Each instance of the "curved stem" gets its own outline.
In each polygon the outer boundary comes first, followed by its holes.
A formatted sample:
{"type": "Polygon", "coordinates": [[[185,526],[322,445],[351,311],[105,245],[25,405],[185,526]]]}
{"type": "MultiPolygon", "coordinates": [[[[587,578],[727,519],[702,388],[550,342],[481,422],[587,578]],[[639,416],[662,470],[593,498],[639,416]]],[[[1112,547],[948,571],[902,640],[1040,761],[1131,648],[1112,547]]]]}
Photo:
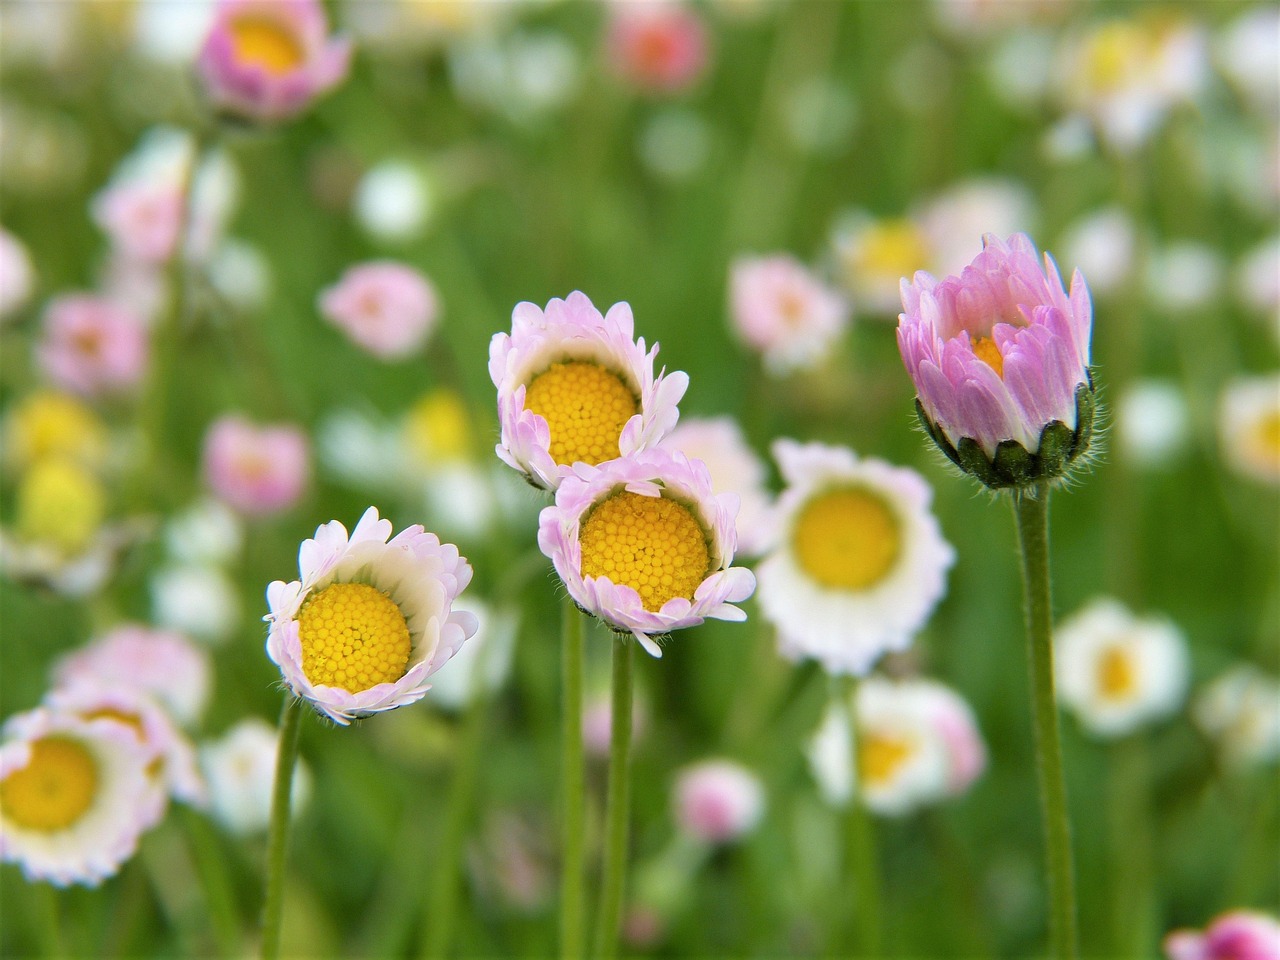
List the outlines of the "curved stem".
{"type": "MultiPolygon", "coordinates": [[[[846,813],[846,850],[852,908],[851,931],[854,943],[853,955],[875,959],[881,955],[882,934],[881,925],[882,897],[875,829],[871,816],[854,788],[846,813]]],[[[859,761],[855,703],[857,679],[849,678],[844,699],[850,730],[851,766],[856,784],[859,761]]]]}
{"type": "Polygon", "coordinates": [[[287,836],[290,824],[292,783],[298,748],[301,708],[301,701],[286,693],[286,701],[282,710],[276,766],[269,825],[267,860],[266,891],[263,911],[262,960],[275,960],[279,957],[287,836]]]}
{"type": "Polygon", "coordinates": [[[562,823],[562,862],[560,916],[560,955],[567,960],[576,960],[583,955],[584,927],[584,849],[585,793],[584,752],[582,732],[584,652],[583,615],[566,595],[562,611],[562,757],[561,783],[562,823]]]}
{"type": "Polygon", "coordinates": [[[1048,871],[1050,930],[1053,955],[1061,960],[1071,960],[1078,955],[1074,877],[1064,773],[1054,685],[1052,638],[1052,609],[1048,541],[1048,483],[1042,483],[1033,488],[1019,489],[1014,498],[1026,602],[1025,607],[1037,762],[1048,871]]]}
{"type": "Polygon", "coordinates": [[[596,931],[595,955],[603,960],[610,960],[617,954],[627,857],[630,775],[629,761],[632,712],[632,677],[633,641],[629,636],[615,641],[613,653],[611,740],[606,811],[606,838],[601,901],[596,931]]]}

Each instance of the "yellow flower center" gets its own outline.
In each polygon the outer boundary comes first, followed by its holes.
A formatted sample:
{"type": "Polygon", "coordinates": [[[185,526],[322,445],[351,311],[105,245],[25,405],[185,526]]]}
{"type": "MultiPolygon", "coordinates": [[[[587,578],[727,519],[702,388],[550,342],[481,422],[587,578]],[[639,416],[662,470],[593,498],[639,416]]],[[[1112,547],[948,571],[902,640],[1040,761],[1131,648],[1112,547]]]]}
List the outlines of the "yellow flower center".
{"type": "Polygon", "coordinates": [[[25,767],[10,774],[0,785],[0,810],[9,821],[25,829],[52,833],[71,826],[90,809],[98,788],[98,764],[89,750],[79,742],[65,737],[52,736],[39,739],[32,744],[30,761],[25,767]]]}
{"type": "Polygon", "coordinates": [[[971,338],[971,346],[975,356],[989,365],[1003,379],[1003,357],[993,338],[988,337],[971,338]]]}
{"type": "Polygon", "coordinates": [[[1117,20],[1103,26],[1094,32],[1088,39],[1083,60],[1082,78],[1087,88],[1103,93],[1112,92],[1122,87],[1134,73],[1135,69],[1149,59],[1151,43],[1143,29],[1135,23],[1117,20]]]}
{"type": "Polygon", "coordinates": [[[592,362],[569,361],[552,364],[550,368],[533,379],[527,387],[525,404],[527,409],[545,418],[550,430],[550,453],[558,465],[571,465],[579,461],[594,465],[619,457],[619,435],[629,419],[638,412],[638,400],[628,385],[616,374],[592,362]]]}
{"type": "Polygon", "coordinates": [[[629,586],[637,591],[646,610],[657,611],[669,600],[676,597],[690,599],[709,572],[710,560],[706,536],[701,525],[688,508],[668,498],[646,496],[624,491],[616,494],[595,507],[581,527],[580,542],[582,557],[581,572],[584,577],[606,577],[615,584],[629,586]]]}
{"type": "Polygon", "coordinates": [[[1253,437],[1256,445],[1263,456],[1277,462],[1280,467],[1280,410],[1273,410],[1268,412],[1259,418],[1253,430],[1253,437]]]}
{"type": "Polygon", "coordinates": [[[106,451],[107,438],[105,427],[93,411],[75,398],[55,392],[41,391],[29,396],[16,407],[8,423],[7,453],[17,465],[24,466],[46,457],[62,455],[91,465],[100,462],[106,451]]]}
{"type": "Polygon", "coordinates": [[[454,391],[442,388],[427,393],[411,407],[404,426],[405,442],[424,462],[455,461],[469,459],[473,432],[468,411],[462,398],[454,391]]]}
{"type": "Polygon", "coordinates": [[[22,538],[29,541],[51,543],[68,555],[76,554],[86,546],[102,523],[106,510],[106,495],[100,483],[93,475],[70,461],[59,458],[41,461],[28,470],[20,481],[16,498],[17,530],[22,538]]]}
{"type": "Polygon", "coordinates": [[[250,16],[236,19],[231,23],[230,30],[236,58],[242,65],[260,67],[269,74],[278,76],[294,70],[304,62],[305,52],[295,36],[281,24],[269,18],[250,16]]]}
{"type": "Polygon", "coordinates": [[[1104,650],[1098,661],[1096,669],[1096,678],[1099,689],[1104,698],[1111,700],[1119,700],[1126,699],[1135,692],[1137,685],[1137,670],[1131,653],[1122,646],[1111,646],[1104,650]]]}
{"type": "Polygon", "coordinates": [[[793,551],[800,566],[822,586],[848,590],[859,590],[876,584],[888,574],[898,557],[901,549],[899,522],[893,510],[881,495],[861,487],[849,487],[834,490],[814,497],[804,507],[796,521],[793,533],[793,551]]]}
{"type": "Polygon", "coordinates": [[[909,220],[900,218],[881,221],[867,228],[857,252],[851,259],[850,266],[856,277],[867,277],[880,280],[908,277],[931,259],[930,250],[921,229],[909,220]]]}
{"type": "Polygon", "coordinates": [[[873,732],[867,732],[860,735],[857,752],[860,781],[870,785],[880,785],[892,780],[914,751],[912,743],[904,738],[873,732]]]}
{"type": "Polygon", "coordinates": [[[411,638],[405,618],[398,605],[385,593],[370,585],[357,583],[335,583],[323,589],[305,603],[298,618],[304,672],[311,684],[337,687],[356,694],[381,683],[394,682],[405,675],[411,650],[411,638]]]}

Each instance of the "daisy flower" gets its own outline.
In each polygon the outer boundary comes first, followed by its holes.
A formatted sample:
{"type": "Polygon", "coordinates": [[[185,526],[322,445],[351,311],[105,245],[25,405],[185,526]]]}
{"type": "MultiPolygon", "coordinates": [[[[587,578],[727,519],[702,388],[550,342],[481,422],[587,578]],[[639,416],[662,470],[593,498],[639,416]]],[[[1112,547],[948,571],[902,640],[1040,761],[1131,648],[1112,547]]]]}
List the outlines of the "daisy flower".
{"type": "Polygon", "coordinates": [[[932,490],[917,472],[870,458],[860,459],[849,449],[813,443],[804,445],[785,439],[775,442],[773,452],[787,486],[777,502],[778,542],[759,567],[759,600],[764,616],[778,628],[781,653],[790,658],[812,657],[830,673],[862,675],[883,653],[905,649],[945,592],[945,574],[956,558],[930,509],[932,490]]]}
{"type": "Polygon", "coordinates": [[[929,237],[915,220],[904,218],[877,219],[862,211],[855,211],[844,216],[836,227],[832,242],[835,254],[837,271],[843,285],[853,297],[860,313],[880,317],[893,317],[899,302],[899,286],[901,277],[936,259],[929,237]]]}
{"type": "Polygon", "coordinates": [[[1273,485],[1280,484],[1280,374],[1241,377],[1232,381],[1224,388],[1219,405],[1219,431],[1225,459],[1241,475],[1273,485]]]}
{"type": "Polygon", "coordinates": [[[1116,600],[1099,597],[1055,630],[1055,666],[1059,700],[1075,714],[1083,725],[1095,735],[1107,737],[1123,736],[1150,721],[1170,715],[1182,703],[1188,678],[1186,642],[1180,631],[1172,624],[1161,619],[1136,617],[1116,600]]]}
{"type": "Polygon", "coordinates": [[[1237,909],[1220,914],[1203,932],[1191,930],[1177,930],[1167,935],[1162,944],[1168,960],[1280,960],[1280,922],[1275,917],[1254,911],[1237,909]]]}
{"type": "Polygon", "coordinates": [[[2,447],[4,464],[15,469],[23,469],[49,457],[63,457],[90,468],[102,467],[108,457],[109,437],[106,425],[93,409],[73,395],[51,390],[38,390],[27,395],[13,404],[5,414],[2,447]]]}
{"type": "Polygon", "coordinates": [[[771,374],[780,375],[816,366],[826,358],[849,324],[850,310],[843,297],[823,283],[795,258],[784,254],[762,257],[740,257],[731,264],[729,298],[732,327],[741,341],[762,354],[765,367],[771,374]]]}
{"type": "Polygon", "coordinates": [[[148,798],[154,788],[146,770],[151,758],[134,731],[119,722],[89,720],[41,708],[14,716],[6,724],[0,754],[0,860],[19,864],[28,880],[66,886],[75,883],[94,886],[114,874],[136,850],[139,837],[145,829],[148,798]]]}
{"type": "MultiPolygon", "coordinates": [[[[274,775],[279,743],[279,730],[259,718],[251,718],[239,722],[218,739],[202,744],[199,751],[200,766],[209,786],[209,814],[233,835],[246,836],[266,832],[268,825],[274,775]]],[[[290,809],[295,813],[304,806],[310,793],[311,777],[308,769],[300,759],[294,767],[290,809]]]]}
{"type": "Polygon", "coordinates": [[[392,525],[370,506],[350,535],[338,520],[319,526],[313,539],[303,541],[299,554],[300,581],[271,583],[267,590],[269,630],[266,653],[281,669],[286,687],[339,724],[417,701],[431,688],[426,681],[478,630],[475,615],[451,607],[472,576],[472,569],[453,544],[444,544],[420,525],[409,526],[392,539],[392,525]]]}
{"type": "Polygon", "coordinates": [[[1197,726],[1221,748],[1228,763],[1236,768],[1273,762],[1280,758],[1280,712],[1276,706],[1280,701],[1280,682],[1246,663],[1231,668],[1213,680],[1196,696],[1191,715],[1197,726]]]}
{"type": "Polygon", "coordinates": [[[721,844],[738,839],[752,831],[759,824],[764,812],[764,788],[758,777],[746,768],[729,760],[717,759],[703,761],[685,768],[677,774],[673,795],[675,819],[683,833],[709,844],[721,844]]]}
{"type": "Polygon", "coordinates": [[[6,230],[0,227],[0,323],[14,316],[28,302],[35,284],[35,276],[28,251],[20,241],[6,230]]]}
{"type": "Polygon", "coordinates": [[[220,418],[209,427],[204,439],[202,455],[204,479],[209,488],[228,505],[248,516],[260,517],[285,511],[294,505],[304,492],[310,473],[310,452],[306,433],[296,425],[281,423],[258,426],[238,415],[228,415],[220,418]]]}
{"type": "Polygon", "coordinates": [[[53,299],[44,311],[42,336],[36,346],[36,358],[43,371],[58,387],[86,396],[129,391],[139,385],[148,368],[150,348],[148,333],[141,318],[129,310],[104,298],[88,294],[68,294],[53,299]]]}
{"type": "Polygon", "coordinates": [[[392,261],[373,261],[351,266],[335,285],[322,292],[318,304],[321,314],[359,346],[382,360],[404,359],[421,349],[436,325],[440,311],[439,298],[434,286],[422,273],[406,265],[392,261]]]}
{"type": "Polygon", "coordinates": [[[605,39],[606,55],[610,69],[626,83],[641,92],[657,95],[674,95],[689,89],[704,72],[709,60],[709,41],[707,29],[699,14],[689,6],[668,0],[642,0],[638,2],[613,5],[605,39]]]}
{"type": "Polygon", "coordinates": [[[646,354],[644,338],[633,340],[634,319],[629,304],[617,303],[603,317],[584,294],[574,291],[566,300],[552,299],[544,310],[524,301],[513,310],[511,334],[497,333],[490,344],[489,372],[497,391],[501,436],[496,455],[541,489],[554,490],[578,462],[595,465],[651,447],[673,428],[679,415],[677,406],[689,383],[685,372],[653,374],[658,345],[646,354]]]}
{"type": "Polygon", "coordinates": [[[756,581],[749,569],[731,566],[736,545],[734,522],[738,498],[731,494],[714,495],[706,465],[669,451],[656,448],[595,466],[580,463],[558,488],[554,505],[544,508],[540,516],[538,542],[579,607],[604,621],[615,632],[632,635],[653,657],[662,656],[653,636],[702,623],[707,617],[729,620],[745,620],[745,613],[733,605],[750,597],[756,581]]]}

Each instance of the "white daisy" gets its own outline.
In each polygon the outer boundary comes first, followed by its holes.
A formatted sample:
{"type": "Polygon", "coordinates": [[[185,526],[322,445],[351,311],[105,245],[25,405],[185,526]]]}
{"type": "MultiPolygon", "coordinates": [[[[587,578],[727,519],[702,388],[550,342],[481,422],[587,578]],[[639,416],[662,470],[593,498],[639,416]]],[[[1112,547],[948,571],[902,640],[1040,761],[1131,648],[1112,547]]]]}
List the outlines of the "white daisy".
{"type": "Polygon", "coordinates": [[[1055,668],[1059,699],[1091,733],[1104,737],[1120,737],[1151,721],[1171,714],[1182,703],[1189,674],[1185,637],[1171,622],[1155,618],[1137,618],[1119,602],[1109,598],[1098,598],[1058,627],[1055,638],[1055,668]]]}
{"type": "Polygon", "coordinates": [[[918,473],[871,458],[859,459],[850,449],[781,439],[772,449],[787,486],[777,502],[778,544],[758,568],[761,611],[778,629],[781,652],[789,658],[812,657],[834,674],[865,674],[883,653],[905,649],[945,592],[945,574],[956,558],[930,509],[932,490],[918,473]]]}
{"type": "Polygon", "coordinates": [[[1240,377],[1227,384],[1222,394],[1219,407],[1219,430],[1224,455],[1231,466],[1245,476],[1274,485],[1280,483],[1280,373],[1262,376],[1240,377]]]}
{"type": "MultiPolygon", "coordinates": [[[[261,719],[251,718],[238,723],[218,739],[202,744],[199,751],[199,763],[208,783],[211,815],[232,834],[242,836],[265,832],[268,825],[279,737],[279,731],[261,719]]],[[[304,806],[310,793],[311,777],[305,763],[299,760],[294,768],[290,810],[295,814],[304,806]]]]}
{"type": "Polygon", "coordinates": [[[1237,767],[1274,762],[1280,758],[1280,682],[1248,664],[1241,664],[1231,668],[1210,682],[1195,698],[1192,714],[1196,725],[1220,746],[1228,763],[1237,767]]]}

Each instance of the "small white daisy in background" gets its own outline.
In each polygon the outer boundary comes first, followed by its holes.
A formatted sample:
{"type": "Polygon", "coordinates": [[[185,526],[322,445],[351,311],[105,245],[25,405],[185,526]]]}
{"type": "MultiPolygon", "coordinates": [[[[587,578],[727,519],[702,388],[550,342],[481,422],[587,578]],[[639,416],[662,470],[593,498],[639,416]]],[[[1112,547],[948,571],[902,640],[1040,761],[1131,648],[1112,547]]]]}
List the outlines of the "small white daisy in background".
{"type": "Polygon", "coordinates": [[[1137,231],[1131,216],[1121,208],[1109,207],[1092,212],[1074,221],[1061,236],[1056,249],[1061,251],[1061,262],[1074,266],[1089,278],[1089,290],[1095,295],[1104,297],[1118,292],[1131,275],[1137,241],[1137,231]]]}
{"type": "Polygon", "coordinates": [[[499,689],[510,674],[520,615],[513,609],[496,610],[479,600],[464,597],[455,604],[455,610],[470,612],[480,624],[476,634],[441,668],[432,676],[430,703],[438,708],[452,712],[463,710],[477,694],[490,695],[499,689]]]}
{"type": "Polygon", "coordinates": [[[827,803],[844,807],[854,793],[872,812],[893,817],[965,792],[986,767],[987,752],[971,708],[957,693],[937,682],[916,677],[898,681],[873,676],[858,683],[851,703],[833,702],[806,749],[810,768],[827,803]],[[851,712],[855,720],[852,736],[849,721],[851,712]]]}
{"type": "Polygon", "coordinates": [[[1192,716],[1197,726],[1219,746],[1229,764],[1238,768],[1274,762],[1280,758],[1280,681],[1249,664],[1240,664],[1225,671],[1200,690],[1194,698],[1192,716]]]}
{"type": "Polygon", "coordinates": [[[1149,301],[1160,310],[1174,315],[1206,309],[1219,303],[1225,268],[1221,255],[1208,245],[1195,241],[1182,240],[1148,251],[1144,278],[1146,295],[1149,301]]]}
{"type": "Polygon", "coordinates": [[[777,502],[778,543],[759,565],[759,601],[763,615],[777,628],[781,652],[790,659],[813,658],[833,674],[865,674],[884,653],[906,649],[944,594],[946,575],[956,555],[944,538],[931,509],[932,489],[917,472],[872,458],[861,458],[846,448],[782,439],[772,446],[786,485],[777,502]]]}
{"type": "Polygon", "coordinates": [[[850,308],[842,295],[824,283],[804,265],[787,253],[768,256],[736,258],[730,268],[729,310],[732,330],[741,342],[762,355],[765,368],[772,375],[782,375],[817,366],[831,354],[850,322],[850,308]]]}
{"type": "Polygon", "coordinates": [[[1240,377],[1230,382],[1224,387],[1219,404],[1219,434],[1223,455],[1230,466],[1242,475],[1271,485],[1280,484],[1280,373],[1260,376],[1240,377]]]}
{"type": "Polygon", "coordinates": [[[377,164],[364,174],[357,185],[353,198],[353,215],[358,225],[373,239],[388,243],[406,241],[421,235],[430,223],[434,211],[435,199],[431,182],[420,165],[408,161],[391,159],[377,164]]]}
{"type": "Polygon", "coordinates": [[[1147,379],[1131,381],[1116,398],[1114,408],[1114,435],[1117,452],[1122,459],[1144,468],[1157,468],[1169,463],[1185,450],[1189,437],[1190,415],[1186,396],[1178,386],[1170,381],[1147,379]]]}
{"type": "Polygon", "coordinates": [[[876,218],[863,211],[850,211],[841,216],[833,232],[834,272],[850,295],[859,314],[895,321],[900,307],[899,286],[903,276],[911,276],[917,269],[932,269],[937,259],[933,245],[924,228],[916,220],[906,217],[876,218]]]}
{"type": "MultiPolygon", "coordinates": [[[[230,833],[237,836],[249,836],[265,832],[268,825],[279,737],[277,729],[261,719],[251,718],[239,722],[219,738],[202,743],[199,749],[199,762],[208,786],[210,815],[230,833]]],[[[305,763],[299,759],[294,769],[291,808],[294,815],[306,804],[311,788],[311,775],[305,763]]]]}
{"type": "Polygon", "coordinates": [[[0,323],[14,316],[29,301],[35,282],[35,277],[29,254],[23,244],[6,230],[0,227],[0,323]]]}
{"type": "Polygon", "coordinates": [[[1055,629],[1055,670],[1059,699],[1093,735],[1109,738],[1122,736],[1174,713],[1185,699],[1189,667],[1185,637],[1175,625],[1161,618],[1137,617],[1115,599],[1098,597],[1055,629]]]}
{"type": "Polygon", "coordinates": [[[112,721],[93,721],[41,708],[11,717],[4,727],[4,741],[0,749],[0,860],[19,864],[28,881],[45,880],[59,887],[77,883],[93,887],[112,875],[132,856],[147,825],[148,801],[155,788],[146,770],[153,757],[128,725],[112,721]]]}
{"type": "Polygon", "coordinates": [[[265,307],[273,292],[273,271],[269,260],[261,248],[246,241],[233,238],[219,244],[206,268],[207,278],[214,291],[228,304],[240,312],[251,313],[265,307]]]}
{"type": "Polygon", "coordinates": [[[754,830],[763,816],[765,807],[764,789],[760,779],[746,767],[726,759],[710,759],[688,766],[677,772],[673,792],[673,810],[677,825],[686,834],[706,844],[723,844],[737,840],[754,830]]]}
{"type": "Polygon", "coordinates": [[[659,446],[683,453],[688,459],[702,461],[710,473],[713,490],[717,493],[734,493],[740,498],[736,523],[738,542],[737,555],[741,557],[757,557],[767,549],[774,535],[771,497],[766,487],[767,471],[762,459],[749,447],[738,422],[729,416],[710,418],[683,418],[659,446]]]}
{"type": "MultiPolygon", "coordinates": [[[[911,277],[917,269],[929,269],[940,276],[959,275],[982,250],[981,237],[988,232],[1004,237],[1021,232],[1030,232],[1036,227],[1038,219],[1033,195],[1023,183],[1010,178],[986,176],[960,180],[927,200],[914,216],[932,252],[931,259],[921,261],[901,273],[899,277],[911,277]]],[[[896,314],[901,301],[895,285],[892,312],[896,314]]]]}
{"type": "Polygon", "coordinates": [[[1280,74],[1277,69],[1280,58],[1280,9],[1272,5],[1263,5],[1243,11],[1220,30],[1213,42],[1216,66],[1245,98],[1251,107],[1264,116],[1275,117],[1280,111],[1280,74]]]}
{"type": "Polygon", "coordinates": [[[161,567],[152,574],[149,585],[154,621],[159,628],[181,632],[209,645],[220,645],[231,636],[240,620],[241,606],[235,583],[223,568],[213,564],[177,563],[161,567]]]}
{"type": "MultiPolygon", "coordinates": [[[[1280,340],[1280,235],[1272,237],[1252,248],[1234,268],[1234,288],[1237,299],[1249,309],[1270,322],[1278,340],[1280,340]]],[[[1280,157],[1276,157],[1276,164],[1280,167],[1280,157]]]]}
{"type": "Polygon", "coordinates": [[[471,580],[472,569],[453,544],[444,544],[420,525],[411,525],[392,538],[392,524],[370,506],[351,533],[337,520],[319,526],[314,537],[303,542],[299,552],[299,581],[273,581],[266,590],[269,604],[267,654],[279,666],[288,689],[342,726],[356,719],[421,700],[430,688],[429,678],[478,630],[475,616],[451,606],[471,580]]]}

